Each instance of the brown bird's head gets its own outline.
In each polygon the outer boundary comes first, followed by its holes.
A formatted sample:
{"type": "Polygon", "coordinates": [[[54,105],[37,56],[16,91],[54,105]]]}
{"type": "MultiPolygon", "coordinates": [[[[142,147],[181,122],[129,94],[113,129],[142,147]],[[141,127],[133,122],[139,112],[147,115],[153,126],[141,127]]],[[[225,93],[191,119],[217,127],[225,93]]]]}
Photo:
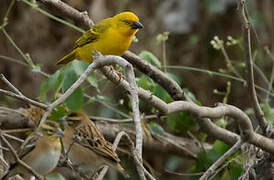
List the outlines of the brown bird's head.
{"type": "Polygon", "coordinates": [[[69,127],[73,128],[77,127],[80,123],[81,125],[82,119],[80,115],[79,117],[79,113],[78,113],[72,112],[74,113],[70,113],[66,119],[66,122],[69,127]]]}
{"type": "Polygon", "coordinates": [[[62,137],[64,134],[58,123],[54,122],[55,121],[46,120],[42,125],[41,123],[40,131],[41,131],[43,135],[45,135],[49,137],[56,138],[62,137]]]}

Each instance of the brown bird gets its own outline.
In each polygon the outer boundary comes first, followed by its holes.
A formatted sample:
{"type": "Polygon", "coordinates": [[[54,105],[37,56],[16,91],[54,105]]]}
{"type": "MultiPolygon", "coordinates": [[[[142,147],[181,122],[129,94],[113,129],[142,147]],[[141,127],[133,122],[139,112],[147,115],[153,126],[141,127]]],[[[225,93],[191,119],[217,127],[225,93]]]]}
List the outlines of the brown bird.
{"type": "Polygon", "coordinates": [[[104,165],[108,165],[114,168],[120,172],[126,177],[130,177],[128,175],[120,164],[120,160],[117,155],[113,150],[111,145],[103,136],[96,127],[94,123],[90,120],[86,114],[81,112],[76,112],[78,113],[73,113],[68,116],[67,120],[67,124],[65,128],[63,140],[64,148],[67,155],[69,159],[74,165],[78,166],[81,171],[90,175],[91,175],[104,165]]]}
{"type": "MultiPolygon", "coordinates": [[[[52,121],[46,120],[41,126],[41,127],[31,134],[27,144],[24,147],[22,151],[19,155],[23,161],[41,175],[45,175],[52,171],[57,165],[61,154],[61,148],[60,137],[64,135],[62,131],[59,127],[59,124],[52,121]]],[[[25,179],[30,179],[33,175],[26,169],[19,164],[15,162],[11,167],[7,175],[2,179],[8,179],[8,178],[17,174],[21,175],[25,179]]]]}

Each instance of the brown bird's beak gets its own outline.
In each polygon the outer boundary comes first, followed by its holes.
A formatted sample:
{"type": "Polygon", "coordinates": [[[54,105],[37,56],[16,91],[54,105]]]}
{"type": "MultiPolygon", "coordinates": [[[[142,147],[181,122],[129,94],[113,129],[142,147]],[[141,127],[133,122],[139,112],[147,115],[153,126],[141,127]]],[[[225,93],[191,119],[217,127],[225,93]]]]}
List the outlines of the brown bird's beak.
{"type": "Polygon", "coordinates": [[[135,21],[131,26],[132,29],[142,29],[144,27],[139,21],[135,21]]]}

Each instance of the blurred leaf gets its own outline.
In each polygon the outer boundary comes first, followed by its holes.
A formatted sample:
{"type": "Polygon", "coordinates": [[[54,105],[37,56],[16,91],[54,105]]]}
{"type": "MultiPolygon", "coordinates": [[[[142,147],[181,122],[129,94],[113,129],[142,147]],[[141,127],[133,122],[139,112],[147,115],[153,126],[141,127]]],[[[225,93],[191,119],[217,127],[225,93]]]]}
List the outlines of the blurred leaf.
{"type": "MultiPolygon", "coordinates": [[[[84,100],[82,89],[81,87],[78,87],[65,101],[66,106],[73,111],[76,111],[82,108],[84,100]]],[[[70,88],[71,86],[78,78],[75,72],[71,67],[72,66],[68,66],[63,72],[64,79],[63,88],[64,92],[70,88]]]]}
{"type": "Polygon", "coordinates": [[[153,92],[154,89],[157,84],[155,83],[154,82],[152,79],[147,76],[143,74],[142,74],[140,78],[137,79],[137,85],[142,88],[146,90],[148,90],[152,92],[153,92]]]}
{"type": "MultiPolygon", "coordinates": [[[[72,62],[72,66],[74,70],[78,76],[82,75],[89,65],[88,63],[81,61],[76,60],[72,62]]],[[[87,80],[91,85],[91,86],[95,87],[98,92],[99,92],[98,86],[98,82],[94,72],[91,72],[87,78],[87,80]]]]}
{"type": "Polygon", "coordinates": [[[149,125],[151,126],[149,126],[151,131],[157,133],[164,135],[165,133],[165,131],[162,126],[161,127],[158,123],[151,121],[149,125]]]}
{"type": "Polygon", "coordinates": [[[219,140],[216,140],[213,146],[213,148],[216,152],[220,153],[220,155],[224,154],[228,149],[229,151],[230,146],[229,146],[223,142],[219,140]]]}
{"type": "Polygon", "coordinates": [[[268,103],[264,103],[262,104],[261,105],[262,109],[264,113],[264,115],[266,119],[267,120],[273,124],[274,122],[274,118],[273,120],[274,114],[274,108],[272,108],[268,103]]]}
{"type": "Polygon", "coordinates": [[[226,127],[228,123],[228,120],[225,118],[223,117],[217,121],[216,124],[219,126],[223,128],[227,128],[226,127]]]}
{"type": "Polygon", "coordinates": [[[217,0],[208,0],[206,1],[209,12],[214,13],[220,13],[224,12],[225,8],[225,5],[223,1],[217,0]]]}
{"type": "Polygon", "coordinates": [[[166,72],[165,75],[166,73],[168,77],[172,79],[180,86],[181,86],[181,79],[176,75],[172,73],[166,72]]]}
{"type": "Polygon", "coordinates": [[[151,64],[152,64],[159,68],[161,67],[161,64],[158,58],[150,52],[148,51],[143,51],[139,54],[139,58],[140,57],[145,60],[151,64]]]}
{"type": "Polygon", "coordinates": [[[171,102],[172,100],[172,98],[171,97],[163,87],[157,84],[154,90],[152,91],[154,95],[160,98],[167,103],[171,102]]]}
{"type": "Polygon", "coordinates": [[[149,89],[149,84],[148,80],[145,75],[142,75],[139,79],[138,77],[137,83],[138,87],[140,87],[147,90],[149,89]]]}
{"type": "Polygon", "coordinates": [[[183,92],[195,103],[198,105],[202,105],[201,104],[196,98],[194,94],[186,88],[183,88],[183,92]]]}
{"type": "Polygon", "coordinates": [[[55,122],[59,120],[59,119],[64,117],[67,113],[67,111],[65,107],[61,105],[57,106],[51,113],[49,119],[55,121],[55,122]]]}
{"type": "Polygon", "coordinates": [[[203,152],[199,153],[196,161],[195,166],[194,172],[200,172],[205,170],[209,168],[220,156],[217,152],[212,149],[206,152],[203,152]]]}
{"type": "Polygon", "coordinates": [[[228,168],[225,168],[222,173],[221,176],[221,178],[219,179],[224,180],[229,180],[230,179],[230,175],[229,170],[228,168]]]}
{"type": "Polygon", "coordinates": [[[177,113],[173,113],[167,116],[167,124],[169,128],[170,129],[176,132],[182,132],[184,133],[189,130],[193,128],[197,125],[195,121],[193,121],[191,115],[189,113],[185,112],[179,112],[177,113]]]}
{"type": "Polygon", "coordinates": [[[50,91],[52,91],[54,98],[59,91],[62,86],[63,81],[63,77],[59,70],[53,74],[49,76],[49,78],[43,81],[40,87],[40,100],[46,102],[48,98],[47,97],[47,93],[50,91]]]}
{"type": "Polygon", "coordinates": [[[189,45],[191,48],[195,48],[197,45],[199,41],[199,39],[197,35],[195,34],[193,35],[191,35],[189,39],[189,45]]]}
{"type": "Polygon", "coordinates": [[[238,180],[241,175],[243,170],[241,166],[237,165],[238,166],[232,166],[234,167],[230,168],[230,172],[231,176],[230,175],[230,180],[238,180]]]}
{"type": "Polygon", "coordinates": [[[251,108],[247,108],[245,111],[246,114],[249,115],[253,115],[254,114],[254,110],[251,108]]]}
{"type": "Polygon", "coordinates": [[[65,180],[65,179],[62,175],[58,173],[56,173],[52,174],[46,175],[45,179],[48,180],[65,180]]]}
{"type": "Polygon", "coordinates": [[[47,101],[47,97],[48,85],[48,80],[44,80],[40,86],[40,92],[39,99],[40,101],[45,102],[47,101]]]}
{"type": "Polygon", "coordinates": [[[164,32],[162,33],[157,35],[156,38],[157,44],[159,44],[163,42],[168,40],[169,32],[164,32]]]}
{"type": "Polygon", "coordinates": [[[166,165],[166,169],[170,171],[176,171],[177,168],[178,170],[179,166],[180,168],[181,162],[180,158],[179,158],[175,156],[172,156],[168,158],[167,161],[166,165]]]}
{"type": "Polygon", "coordinates": [[[209,164],[208,163],[208,168],[210,166],[221,157],[221,154],[220,154],[213,149],[212,149],[208,151],[207,154],[207,160],[209,164]]]}

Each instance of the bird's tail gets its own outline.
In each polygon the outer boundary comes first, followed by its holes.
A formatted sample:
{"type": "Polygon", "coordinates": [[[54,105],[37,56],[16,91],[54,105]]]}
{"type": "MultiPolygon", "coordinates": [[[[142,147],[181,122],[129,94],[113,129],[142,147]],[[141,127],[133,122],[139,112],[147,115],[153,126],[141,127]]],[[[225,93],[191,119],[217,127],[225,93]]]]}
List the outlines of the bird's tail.
{"type": "Polygon", "coordinates": [[[76,51],[74,50],[72,51],[68,54],[62,58],[58,60],[56,64],[58,65],[65,64],[69,63],[70,62],[75,59],[76,59],[76,51]]]}

